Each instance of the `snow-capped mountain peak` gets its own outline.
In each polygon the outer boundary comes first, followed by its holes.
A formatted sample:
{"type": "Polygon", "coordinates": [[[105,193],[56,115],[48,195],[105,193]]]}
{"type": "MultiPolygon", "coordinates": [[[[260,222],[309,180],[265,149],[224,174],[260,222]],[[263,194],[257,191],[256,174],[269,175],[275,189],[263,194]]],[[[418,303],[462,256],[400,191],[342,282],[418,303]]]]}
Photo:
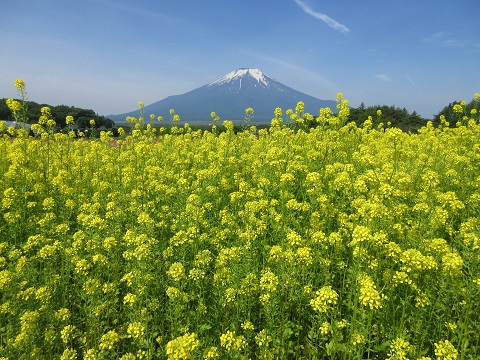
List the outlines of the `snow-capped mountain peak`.
{"type": "MultiPolygon", "coordinates": [[[[211,112],[214,111],[223,119],[243,121],[245,117],[245,108],[254,108],[254,122],[269,124],[274,114],[274,110],[278,107],[285,109],[294,108],[299,101],[303,101],[305,105],[305,111],[313,114],[318,113],[319,109],[325,107],[335,108],[336,104],[335,100],[322,100],[293,89],[268,76],[256,68],[239,68],[214,81],[183,94],[170,96],[145,107],[145,112],[168,117],[170,109],[175,109],[176,113],[180,114],[182,121],[193,122],[211,122],[211,112]]],[[[138,109],[129,113],[110,116],[113,121],[125,121],[125,116],[138,116],[138,109]]]]}
{"type": "Polygon", "coordinates": [[[245,78],[250,77],[256,80],[260,84],[266,87],[269,87],[269,80],[272,80],[262,73],[259,69],[253,68],[240,68],[231,72],[219,79],[207,85],[209,86],[222,85],[229,83],[234,83],[232,82],[240,81],[245,78]]]}

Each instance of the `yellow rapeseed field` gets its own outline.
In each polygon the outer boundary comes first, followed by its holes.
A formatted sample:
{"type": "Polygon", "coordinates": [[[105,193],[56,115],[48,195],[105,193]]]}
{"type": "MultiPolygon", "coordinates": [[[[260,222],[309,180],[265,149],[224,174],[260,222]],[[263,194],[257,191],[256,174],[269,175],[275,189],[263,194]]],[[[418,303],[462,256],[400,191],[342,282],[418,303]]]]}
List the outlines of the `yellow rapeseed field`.
{"type": "MultiPolygon", "coordinates": [[[[370,119],[360,127],[348,122],[348,102],[339,94],[337,113],[322,108],[318,119],[303,112],[303,103],[293,110],[272,109],[272,127],[257,132],[253,126],[234,134],[232,122],[224,122],[225,131],[192,131],[188,125],[178,127],[178,114],[170,134],[145,124],[139,119],[130,119],[133,131],[114,140],[110,132],[102,132],[99,139],[80,137],[72,131],[57,134],[48,108],[43,108],[33,136],[0,123],[0,359],[425,359],[479,359],[480,353],[480,127],[478,115],[457,107],[458,123],[454,128],[444,122],[436,128],[430,123],[412,135],[395,128],[372,128],[370,119]]],[[[11,111],[20,112],[23,103],[10,99],[11,111]]],[[[21,81],[15,83],[20,93],[26,89],[21,81]]]]}

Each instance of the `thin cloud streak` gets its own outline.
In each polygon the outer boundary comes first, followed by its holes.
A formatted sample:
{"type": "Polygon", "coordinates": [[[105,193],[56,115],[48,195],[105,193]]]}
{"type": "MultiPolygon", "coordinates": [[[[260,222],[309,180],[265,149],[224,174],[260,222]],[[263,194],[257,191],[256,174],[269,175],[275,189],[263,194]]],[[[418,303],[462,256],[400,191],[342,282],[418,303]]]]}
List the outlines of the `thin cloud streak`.
{"type": "Polygon", "coordinates": [[[473,41],[469,39],[463,39],[455,38],[453,34],[441,31],[439,31],[427,37],[421,39],[420,41],[424,43],[437,44],[447,47],[460,48],[465,48],[474,45],[473,41]]]}
{"type": "Polygon", "coordinates": [[[322,21],[330,27],[341,32],[345,34],[349,32],[351,31],[344,25],[329,17],[328,15],[315,11],[309,6],[302,1],[300,0],[294,0],[294,1],[304,12],[313,17],[322,21]]]}
{"type": "Polygon", "coordinates": [[[439,41],[450,35],[451,34],[441,31],[439,31],[427,37],[422,38],[421,41],[421,42],[430,43],[439,41]]]}
{"type": "Polygon", "coordinates": [[[173,25],[177,24],[187,24],[186,22],[178,18],[172,16],[168,16],[160,13],[142,8],[138,6],[133,6],[121,4],[112,1],[106,0],[94,0],[103,5],[112,7],[122,11],[148,18],[165,22],[173,25]]]}
{"type": "Polygon", "coordinates": [[[406,80],[410,82],[415,89],[420,93],[422,93],[422,92],[415,82],[407,75],[405,75],[406,80]]]}
{"type": "Polygon", "coordinates": [[[374,75],[377,79],[387,82],[389,82],[393,79],[391,77],[386,74],[378,74],[374,75]]]}

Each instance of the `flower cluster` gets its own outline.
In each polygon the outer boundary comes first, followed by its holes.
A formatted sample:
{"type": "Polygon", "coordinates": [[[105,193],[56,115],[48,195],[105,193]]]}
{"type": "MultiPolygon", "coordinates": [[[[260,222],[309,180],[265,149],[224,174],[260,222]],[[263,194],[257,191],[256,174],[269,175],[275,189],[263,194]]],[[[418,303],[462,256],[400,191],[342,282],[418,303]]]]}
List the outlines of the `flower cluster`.
{"type": "Polygon", "coordinates": [[[331,286],[324,286],[314,294],[317,296],[314,299],[310,300],[310,304],[314,310],[324,313],[325,312],[336,304],[338,300],[338,293],[334,290],[333,290],[331,286]]]}
{"type": "Polygon", "coordinates": [[[358,277],[358,281],[360,284],[360,291],[359,300],[362,305],[371,309],[378,309],[382,307],[382,298],[376,288],[375,284],[369,276],[365,274],[360,274],[358,277]]]}
{"type": "Polygon", "coordinates": [[[200,343],[195,333],[187,333],[168,342],[166,348],[167,348],[166,352],[169,360],[179,360],[192,359],[194,358],[193,353],[195,349],[199,347],[200,343]]]}
{"type": "Polygon", "coordinates": [[[402,338],[396,338],[391,342],[390,346],[390,350],[388,354],[387,360],[406,360],[410,359],[409,352],[410,354],[411,347],[410,343],[402,338]]]}
{"type": "Polygon", "coordinates": [[[456,348],[448,340],[444,340],[434,344],[435,346],[435,354],[438,360],[453,360],[457,359],[458,355],[458,352],[456,348]]]}
{"type": "Polygon", "coordinates": [[[223,347],[228,351],[238,351],[246,347],[247,344],[246,340],[243,335],[236,335],[235,331],[227,331],[227,332],[221,335],[220,338],[220,343],[222,347],[223,347]]]}

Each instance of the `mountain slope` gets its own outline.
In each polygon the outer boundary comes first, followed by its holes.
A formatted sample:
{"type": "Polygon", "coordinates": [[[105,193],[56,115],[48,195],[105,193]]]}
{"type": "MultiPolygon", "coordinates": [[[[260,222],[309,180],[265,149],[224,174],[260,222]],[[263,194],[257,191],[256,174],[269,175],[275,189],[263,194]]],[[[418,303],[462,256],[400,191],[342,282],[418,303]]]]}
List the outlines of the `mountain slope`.
{"type": "MultiPolygon", "coordinates": [[[[245,116],[245,109],[249,107],[253,108],[255,112],[252,122],[257,123],[268,123],[274,117],[273,113],[276,107],[280,107],[285,111],[290,108],[294,109],[298,101],[303,101],[305,105],[305,111],[317,116],[320,108],[329,107],[335,111],[336,102],[332,100],[321,100],[288,87],[266,75],[257,69],[238,69],[213,82],[181,95],[171,96],[145,107],[145,116],[148,117],[150,113],[163,116],[168,122],[170,109],[174,109],[176,113],[180,115],[182,122],[194,123],[199,122],[211,122],[210,113],[215,111],[222,120],[243,120],[245,116]]],[[[127,115],[138,117],[140,111],[136,110],[130,113],[107,116],[117,123],[124,122],[127,115]]]]}

